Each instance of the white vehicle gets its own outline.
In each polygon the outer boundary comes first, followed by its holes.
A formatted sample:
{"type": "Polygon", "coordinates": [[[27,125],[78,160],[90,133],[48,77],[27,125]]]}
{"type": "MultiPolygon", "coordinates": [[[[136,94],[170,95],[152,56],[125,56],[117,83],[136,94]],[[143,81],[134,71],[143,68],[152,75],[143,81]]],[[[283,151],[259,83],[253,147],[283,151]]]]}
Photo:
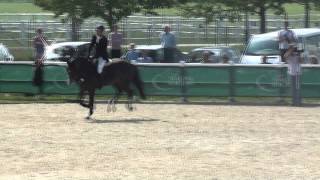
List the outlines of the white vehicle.
{"type": "Polygon", "coordinates": [[[12,56],[7,48],[7,47],[0,43],[0,61],[14,61],[14,57],[12,56]]]}
{"type": "MultiPolygon", "coordinates": [[[[275,32],[264,33],[266,34],[253,35],[250,40],[242,57],[240,62],[243,64],[260,64],[262,56],[267,56],[267,62],[274,64],[277,64],[281,62],[279,48],[278,35],[280,31],[273,31],[275,32]]],[[[299,44],[304,51],[302,55],[304,59],[304,63],[310,63],[310,57],[315,57],[320,58],[320,29],[316,28],[309,28],[307,29],[290,29],[296,34],[298,38],[299,44]]]]}
{"type": "Polygon", "coordinates": [[[59,60],[61,56],[56,52],[59,52],[64,48],[68,46],[70,46],[78,49],[80,53],[84,53],[80,56],[87,56],[88,50],[90,43],[88,42],[63,42],[59,43],[55,43],[46,47],[45,52],[45,60],[52,61],[59,61],[59,60]]]}

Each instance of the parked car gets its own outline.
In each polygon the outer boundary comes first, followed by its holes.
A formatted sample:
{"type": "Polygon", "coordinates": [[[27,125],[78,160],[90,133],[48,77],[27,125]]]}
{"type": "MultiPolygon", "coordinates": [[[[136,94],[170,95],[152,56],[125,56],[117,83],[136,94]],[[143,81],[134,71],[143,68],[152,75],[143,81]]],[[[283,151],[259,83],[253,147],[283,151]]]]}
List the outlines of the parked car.
{"type": "MultiPolygon", "coordinates": [[[[279,48],[278,35],[280,31],[276,31],[252,36],[241,59],[241,64],[260,64],[262,56],[267,56],[267,62],[274,64],[280,63],[281,61],[279,48]]],[[[304,29],[291,29],[297,36],[299,45],[304,51],[302,55],[305,63],[310,63],[312,57],[320,58],[320,28],[306,28],[304,29]]]]}
{"type": "MultiPolygon", "coordinates": [[[[147,53],[147,56],[151,57],[154,63],[155,62],[162,62],[164,58],[163,49],[161,45],[137,45],[135,49],[141,56],[143,51],[144,52],[147,53]]],[[[175,54],[175,58],[173,62],[177,62],[175,63],[182,61],[188,61],[188,56],[189,55],[185,54],[178,49],[177,49],[175,54]]]]}
{"type": "Polygon", "coordinates": [[[90,43],[88,42],[62,42],[60,43],[56,43],[46,47],[45,54],[46,60],[51,61],[59,61],[59,58],[61,58],[61,55],[58,53],[64,48],[68,46],[70,46],[78,49],[79,54],[80,52],[79,56],[87,57],[88,55],[88,50],[90,43]]]}
{"type": "Polygon", "coordinates": [[[223,61],[223,57],[225,56],[231,61],[234,63],[239,63],[240,57],[240,53],[237,49],[229,47],[200,47],[202,48],[197,48],[192,50],[189,54],[190,60],[191,58],[190,62],[194,63],[198,63],[203,61],[203,53],[207,51],[208,52],[211,54],[210,58],[213,63],[222,63],[223,61]]]}
{"type": "Polygon", "coordinates": [[[14,61],[14,59],[13,55],[11,55],[7,47],[4,45],[0,43],[0,61],[14,61]]]}

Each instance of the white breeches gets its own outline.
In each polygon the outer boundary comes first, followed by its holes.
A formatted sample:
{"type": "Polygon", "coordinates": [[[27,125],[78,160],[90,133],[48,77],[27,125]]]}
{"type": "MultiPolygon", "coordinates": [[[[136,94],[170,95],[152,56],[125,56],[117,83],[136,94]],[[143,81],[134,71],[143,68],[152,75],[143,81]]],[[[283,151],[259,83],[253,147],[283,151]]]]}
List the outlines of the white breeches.
{"type": "Polygon", "coordinates": [[[101,57],[99,57],[98,60],[97,72],[100,74],[101,74],[106,63],[106,61],[101,57]]]}

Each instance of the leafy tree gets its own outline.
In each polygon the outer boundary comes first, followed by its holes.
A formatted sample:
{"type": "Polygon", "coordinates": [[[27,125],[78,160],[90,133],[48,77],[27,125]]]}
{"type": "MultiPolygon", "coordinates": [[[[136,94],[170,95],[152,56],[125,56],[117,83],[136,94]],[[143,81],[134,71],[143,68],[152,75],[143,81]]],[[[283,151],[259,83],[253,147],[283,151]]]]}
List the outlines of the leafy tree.
{"type": "Polygon", "coordinates": [[[268,10],[274,10],[276,14],[284,14],[285,12],[283,5],[285,3],[289,1],[287,0],[224,0],[224,3],[228,6],[236,8],[240,10],[259,15],[260,21],[260,33],[265,33],[266,31],[266,14],[268,10]]]}
{"type": "Polygon", "coordinates": [[[34,3],[39,6],[46,10],[54,12],[56,16],[67,15],[65,20],[71,19],[76,29],[83,21],[83,20],[89,17],[99,17],[105,20],[110,28],[114,24],[118,22],[123,18],[128,16],[136,12],[144,11],[145,12],[152,12],[155,8],[168,7],[172,7],[176,2],[176,0],[164,0],[160,1],[156,0],[89,0],[34,0],[34,3]]]}
{"type": "Polygon", "coordinates": [[[52,11],[55,15],[57,17],[61,15],[66,15],[66,17],[62,20],[65,21],[71,21],[72,35],[72,40],[78,40],[79,37],[78,32],[79,28],[80,30],[80,26],[84,19],[90,17],[90,15],[88,9],[86,8],[90,1],[76,0],[67,0],[69,1],[63,0],[34,0],[35,5],[39,6],[45,10],[52,11]]]}
{"type": "Polygon", "coordinates": [[[191,1],[185,0],[182,6],[182,10],[184,14],[188,16],[205,17],[208,22],[212,21],[212,18],[220,14],[225,14],[223,15],[231,19],[239,16],[239,12],[248,12],[254,14],[258,14],[260,18],[260,32],[262,33],[266,32],[266,12],[269,10],[274,10],[276,14],[280,14],[284,13],[284,9],[282,5],[289,0],[209,0],[205,2],[201,0],[191,1]]]}
{"type": "Polygon", "coordinates": [[[174,7],[174,6],[179,4],[180,2],[177,0],[139,0],[139,3],[140,7],[139,11],[143,12],[145,14],[149,14],[158,15],[158,13],[154,11],[155,9],[164,8],[169,8],[174,7]]]}
{"type": "Polygon", "coordinates": [[[209,0],[205,1],[201,0],[183,0],[185,1],[180,1],[181,5],[180,3],[179,9],[181,10],[183,16],[190,17],[201,17],[205,18],[206,24],[208,24],[212,22],[216,19],[225,19],[225,18],[233,20],[234,18],[238,17],[239,13],[238,12],[235,8],[231,7],[227,7],[222,0],[209,0]]]}
{"type": "Polygon", "coordinates": [[[309,28],[310,26],[310,12],[312,9],[313,6],[315,9],[319,9],[320,5],[320,1],[318,0],[292,0],[289,2],[296,3],[300,4],[304,6],[304,26],[305,28],[309,28]]]}

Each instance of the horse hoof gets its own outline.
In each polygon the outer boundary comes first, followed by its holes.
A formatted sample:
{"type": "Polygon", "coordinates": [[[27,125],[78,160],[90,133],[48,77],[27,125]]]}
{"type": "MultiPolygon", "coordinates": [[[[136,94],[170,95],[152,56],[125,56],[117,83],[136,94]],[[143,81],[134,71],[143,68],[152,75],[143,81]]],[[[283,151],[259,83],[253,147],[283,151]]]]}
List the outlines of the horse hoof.
{"type": "Polygon", "coordinates": [[[113,112],[116,112],[117,110],[116,106],[113,106],[112,109],[113,112]]]}
{"type": "Polygon", "coordinates": [[[111,108],[109,104],[107,107],[107,112],[110,113],[112,109],[111,108]]]}
{"type": "Polygon", "coordinates": [[[132,107],[127,107],[127,110],[131,112],[132,112],[134,108],[132,107]]]}
{"type": "Polygon", "coordinates": [[[88,116],[84,119],[89,120],[91,119],[91,116],[88,116]]]}

